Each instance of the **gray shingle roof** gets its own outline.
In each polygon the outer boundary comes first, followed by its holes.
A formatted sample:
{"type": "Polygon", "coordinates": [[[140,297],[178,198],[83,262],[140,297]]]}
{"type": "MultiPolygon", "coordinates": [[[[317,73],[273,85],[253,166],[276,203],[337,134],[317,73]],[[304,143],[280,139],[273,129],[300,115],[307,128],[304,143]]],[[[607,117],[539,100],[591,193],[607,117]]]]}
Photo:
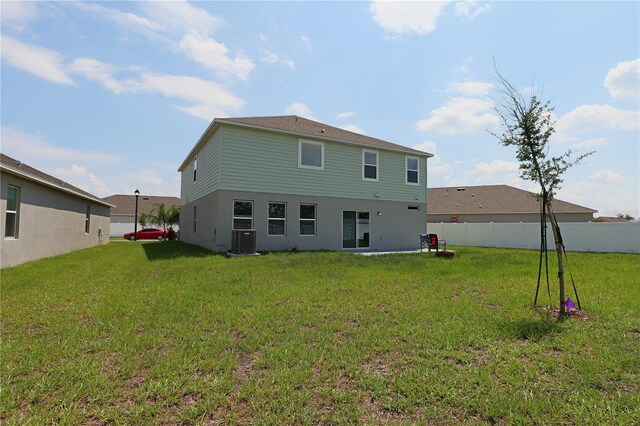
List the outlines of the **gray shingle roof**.
{"type": "Polygon", "coordinates": [[[224,124],[280,132],[305,137],[309,137],[320,140],[328,140],[361,145],[381,149],[403,152],[407,154],[432,157],[432,154],[428,153],[390,142],[346,130],[326,124],[293,115],[281,116],[244,117],[232,118],[215,118],[196,145],[185,159],[179,169],[180,172],[208,138],[217,125],[224,124]]]}
{"type": "MultiPolygon", "coordinates": [[[[427,214],[462,214],[513,213],[540,213],[540,203],[534,193],[506,185],[487,185],[485,186],[470,186],[431,188],[427,188],[427,214]],[[459,191],[458,188],[465,188],[459,191]]],[[[553,210],[557,213],[593,213],[597,211],[586,207],[556,199],[553,202],[553,210]]]]}
{"type": "MultiPolygon", "coordinates": [[[[112,215],[135,215],[135,195],[116,194],[103,198],[102,200],[115,206],[111,211],[112,215]]],[[[138,199],[138,214],[145,213],[149,213],[156,206],[160,204],[165,204],[166,208],[172,205],[180,206],[181,202],[180,198],[168,196],[149,196],[141,194],[138,199]]]]}
{"type": "Polygon", "coordinates": [[[54,187],[65,192],[71,193],[97,202],[101,204],[111,205],[107,202],[103,201],[99,198],[79,188],[51,175],[45,173],[26,164],[7,155],[0,153],[0,164],[5,171],[12,173],[47,184],[49,186],[54,187]]]}

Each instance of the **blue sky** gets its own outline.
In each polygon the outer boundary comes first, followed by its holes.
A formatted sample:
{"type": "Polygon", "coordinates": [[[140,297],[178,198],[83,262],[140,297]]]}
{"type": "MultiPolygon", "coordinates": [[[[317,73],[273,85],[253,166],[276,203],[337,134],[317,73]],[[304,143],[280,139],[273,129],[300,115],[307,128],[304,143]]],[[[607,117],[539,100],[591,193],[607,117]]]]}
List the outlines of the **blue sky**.
{"type": "Polygon", "coordinates": [[[622,212],[640,216],[640,2],[67,2],[1,2],[2,46],[2,152],[100,196],[132,192],[137,188],[146,195],[180,195],[177,168],[214,117],[295,114],[436,154],[429,162],[428,183],[429,187],[504,183],[535,191],[535,184],[520,180],[514,150],[501,146],[489,132],[498,130],[493,98],[493,57],[503,75],[526,94],[532,89],[554,106],[557,124],[551,151],[597,152],[567,174],[558,198],[597,209],[602,216],[622,212]]]}

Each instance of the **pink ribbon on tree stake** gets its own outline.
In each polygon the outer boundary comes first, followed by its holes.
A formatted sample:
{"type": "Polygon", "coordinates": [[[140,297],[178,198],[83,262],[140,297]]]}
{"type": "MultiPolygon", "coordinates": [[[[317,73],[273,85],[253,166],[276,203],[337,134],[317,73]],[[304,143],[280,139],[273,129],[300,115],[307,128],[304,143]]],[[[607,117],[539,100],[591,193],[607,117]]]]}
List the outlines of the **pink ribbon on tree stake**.
{"type": "Polygon", "coordinates": [[[568,298],[565,303],[565,307],[570,311],[575,310],[575,305],[571,299],[569,298],[568,298]]]}

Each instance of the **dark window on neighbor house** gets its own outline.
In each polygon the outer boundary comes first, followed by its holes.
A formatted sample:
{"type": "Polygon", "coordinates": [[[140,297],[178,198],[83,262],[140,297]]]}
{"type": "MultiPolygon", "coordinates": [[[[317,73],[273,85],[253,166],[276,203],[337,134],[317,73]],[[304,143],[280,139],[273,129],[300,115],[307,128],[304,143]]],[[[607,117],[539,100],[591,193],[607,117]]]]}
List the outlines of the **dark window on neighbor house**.
{"type": "Polygon", "coordinates": [[[320,142],[299,140],[298,166],[301,168],[324,169],[324,144],[320,142]]]}
{"type": "Polygon", "coordinates": [[[406,184],[419,185],[419,159],[416,157],[410,157],[406,157],[406,184]]]}
{"type": "Polygon", "coordinates": [[[193,179],[194,183],[196,181],[197,173],[197,155],[194,159],[193,166],[193,179]]]}
{"type": "Polygon", "coordinates": [[[362,179],[365,180],[378,181],[378,152],[370,150],[362,150],[362,160],[363,166],[362,175],[362,179]]]}
{"type": "Polygon", "coordinates": [[[312,236],[316,235],[316,204],[300,204],[300,236],[312,236]]]}
{"type": "Polygon", "coordinates": [[[408,210],[418,211],[420,210],[419,206],[415,205],[409,205],[408,208],[408,210]]]}
{"type": "Polygon", "coordinates": [[[18,187],[12,185],[8,185],[7,194],[5,225],[5,237],[18,238],[19,209],[20,199],[19,200],[20,190],[18,187]]]}
{"type": "Polygon", "coordinates": [[[90,231],[90,222],[91,206],[89,205],[86,206],[85,223],[85,233],[87,233],[87,235],[90,231]]]}
{"type": "Polygon", "coordinates": [[[233,229],[253,229],[253,201],[234,201],[233,212],[233,229]]]}
{"type": "Polygon", "coordinates": [[[268,235],[280,236],[284,236],[286,233],[286,203],[268,203],[268,235]]]}
{"type": "Polygon", "coordinates": [[[193,231],[195,234],[197,227],[197,208],[195,205],[193,208],[193,231]]]}

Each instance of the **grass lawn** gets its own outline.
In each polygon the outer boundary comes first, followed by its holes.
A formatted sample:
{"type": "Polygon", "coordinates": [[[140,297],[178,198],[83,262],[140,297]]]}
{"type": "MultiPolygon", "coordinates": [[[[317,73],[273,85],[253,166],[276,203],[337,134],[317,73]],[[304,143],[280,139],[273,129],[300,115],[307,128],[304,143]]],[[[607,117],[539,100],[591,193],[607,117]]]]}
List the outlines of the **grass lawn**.
{"type": "MultiPolygon", "coordinates": [[[[256,257],[228,258],[179,242],[110,244],[2,270],[1,279],[1,369],[0,420],[5,424],[247,424],[429,423],[434,424],[639,424],[640,413],[640,255],[569,253],[585,314],[559,322],[532,308],[537,268],[536,251],[457,247],[454,260],[441,259],[425,254],[364,257],[346,253],[274,253],[256,257]]],[[[546,287],[540,300],[547,302],[546,287]]]]}

